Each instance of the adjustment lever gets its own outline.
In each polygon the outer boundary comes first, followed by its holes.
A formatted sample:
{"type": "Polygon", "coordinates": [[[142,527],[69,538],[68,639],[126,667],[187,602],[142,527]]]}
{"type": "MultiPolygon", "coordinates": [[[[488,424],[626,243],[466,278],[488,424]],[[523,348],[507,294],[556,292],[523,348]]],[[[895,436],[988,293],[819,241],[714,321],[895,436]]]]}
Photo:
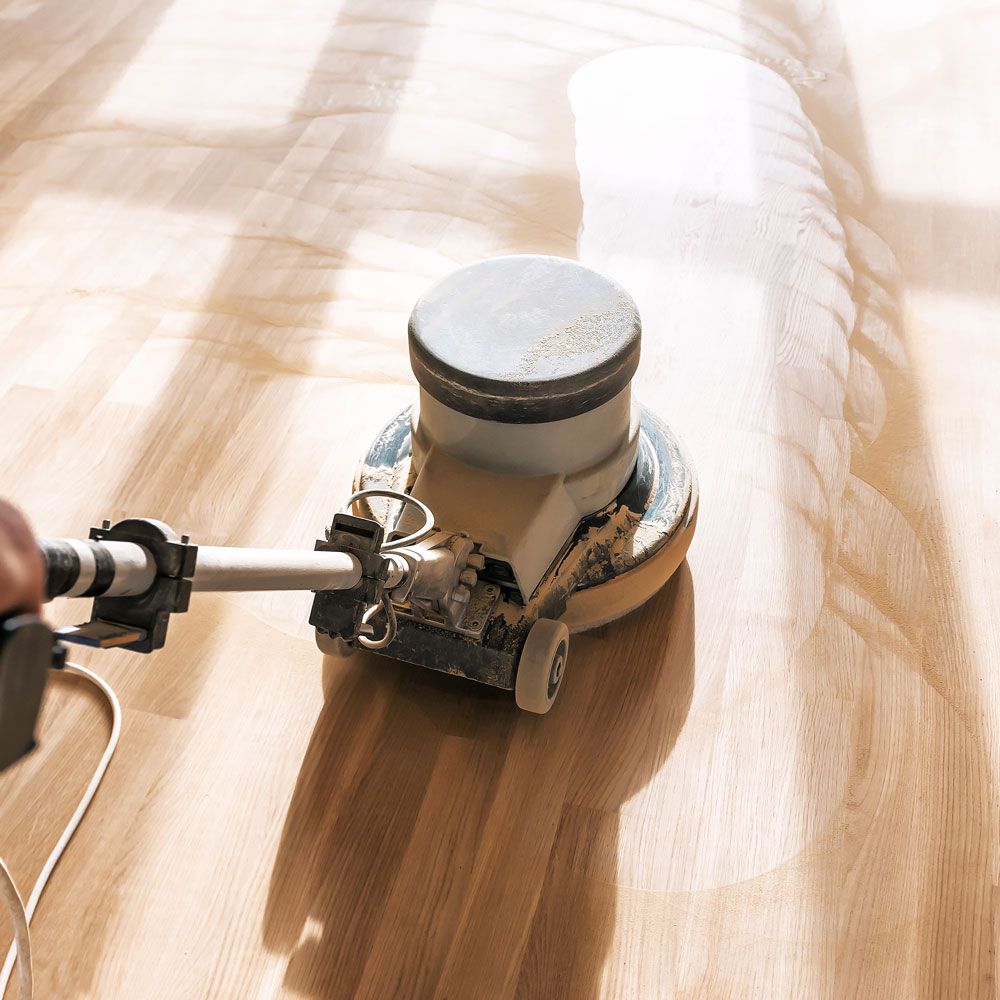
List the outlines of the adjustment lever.
{"type": "Polygon", "coordinates": [[[137,627],[131,627],[100,619],[95,619],[80,625],[65,626],[56,630],[56,636],[62,640],[94,648],[107,649],[146,642],[147,630],[137,627]]]}

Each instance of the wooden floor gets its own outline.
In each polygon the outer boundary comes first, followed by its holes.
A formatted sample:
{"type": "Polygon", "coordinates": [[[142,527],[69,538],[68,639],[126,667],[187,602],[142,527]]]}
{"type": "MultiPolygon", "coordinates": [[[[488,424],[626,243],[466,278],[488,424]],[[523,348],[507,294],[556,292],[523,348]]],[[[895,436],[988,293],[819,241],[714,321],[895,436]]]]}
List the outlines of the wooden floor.
{"type": "MultiPolygon", "coordinates": [[[[661,0],[349,0],[276,5],[262,0],[6,0],[0,4],[0,483],[46,535],[81,534],[104,516],[157,515],[204,544],[310,545],[343,500],[365,441],[414,394],[404,342],[407,311],[423,287],[458,264],[515,250],[577,256],[620,277],[642,305],[646,336],[637,392],[684,436],[701,475],[702,515],[688,564],[641,613],[575,642],[562,697],[548,718],[525,717],[496,694],[368,656],[324,663],[303,625],[309,598],[198,597],[161,654],[81,656],[115,685],[126,708],[121,750],[45,897],[33,930],[41,998],[763,998],[979,998],[996,996],[1000,614],[1000,159],[996,144],[1000,12],[969,2],[661,0]],[[603,54],[647,45],[699,45],[715,51],[631,52],[588,65],[603,54]]],[[[29,886],[102,751],[107,719],[88,690],[60,677],[51,685],[39,752],[0,780],[0,852],[29,886]]],[[[58,623],[86,617],[85,606],[53,605],[58,623]]]]}

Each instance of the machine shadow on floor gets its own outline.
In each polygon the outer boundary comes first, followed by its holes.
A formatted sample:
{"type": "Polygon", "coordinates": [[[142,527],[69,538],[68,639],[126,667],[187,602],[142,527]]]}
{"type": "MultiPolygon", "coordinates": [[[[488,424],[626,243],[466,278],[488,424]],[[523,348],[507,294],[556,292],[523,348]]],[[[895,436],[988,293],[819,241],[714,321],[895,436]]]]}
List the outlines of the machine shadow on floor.
{"type": "Polygon", "coordinates": [[[270,885],[262,937],[269,950],[289,954],[285,987],[308,997],[493,995],[499,984],[521,996],[596,998],[615,925],[619,811],[665,764],[687,717],[693,689],[694,595],[690,570],[685,562],[670,583],[641,610],[593,635],[575,637],[564,688],[550,715],[540,718],[517,712],[510,695],[371,655],[325,663],[327,696],[307,749],[285,822],[270,885]]]}

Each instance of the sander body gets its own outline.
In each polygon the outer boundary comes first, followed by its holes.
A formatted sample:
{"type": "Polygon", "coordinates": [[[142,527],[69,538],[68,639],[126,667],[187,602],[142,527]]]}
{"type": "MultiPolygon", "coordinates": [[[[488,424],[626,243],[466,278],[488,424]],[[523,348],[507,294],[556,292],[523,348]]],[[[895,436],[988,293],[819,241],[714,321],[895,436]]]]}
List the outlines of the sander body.
{"type": "MultiPolygon", "coordinates": [[[[659,590],[683,560],[695,526],[698,492],[692,466],[678,440],[660,420],[634,400],[630,384],[639,362],[641,330],[639,312],[627,292],[612,280],[573,261],[548,256],[518,255],[489,260],[458,270],[429,290],[416,304],[409,322],[410,359],[419,388],[419,402],[396,415],[379,434],[361,463],[354,486],[365,516],[385,525],[388,539],[412,533],[420,516],[413,506],[394,503],[391,497],[410,496],[432,510],[441,545],[461,548],[451,590],[433,605],[419,599],[395,603],[395,633],[381,653],[513,691],[521,708],[546,712],[557,695],[567,657],[569,633],[603,625],[633,610],[659,590]]],[[[343,648],[324,614],[327,595],[317,595],[312,616],[321,650],[343,648]]]]}

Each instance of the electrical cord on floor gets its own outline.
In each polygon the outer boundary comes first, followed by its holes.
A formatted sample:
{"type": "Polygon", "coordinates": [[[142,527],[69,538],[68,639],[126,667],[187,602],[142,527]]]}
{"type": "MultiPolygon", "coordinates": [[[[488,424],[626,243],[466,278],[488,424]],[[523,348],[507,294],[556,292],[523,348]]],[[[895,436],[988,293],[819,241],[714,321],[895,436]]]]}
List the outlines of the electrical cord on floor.
{"type": "MultiPolygon", "coordinates": [[[[28,918],[20,894],[4,861],[0,857],[0,887],[9,911],[13,925],[14,941],[12,948],[16,948],[20,981],[20,995],[23,1000],[32,996],[33,986],[28,918]]],[[[9,976],[9,970],[1,983],[5,991],[9,976]]]]}
{"type": "Polygon", "coordinates": [[[112,715],[112,723],[107,745],[90,782],[63,832],[46,861],[36,881],[26,904],[22,906],[22,901],[8,870],[0,858],[0,887],[10,910],[16,933],[0,973],[0,999],[4,996],[16,958],[19,966],[21,1000],[32,1000],[32,982],[29,925],[43,891],[53,871],[86,812],[102,780],[117,746],[121,729],[121,707],[118,697],[108,683],[97,674],[78,664],[67,662],[64,671],[83,677],[99,689],[108,701],[112,715]]]}

